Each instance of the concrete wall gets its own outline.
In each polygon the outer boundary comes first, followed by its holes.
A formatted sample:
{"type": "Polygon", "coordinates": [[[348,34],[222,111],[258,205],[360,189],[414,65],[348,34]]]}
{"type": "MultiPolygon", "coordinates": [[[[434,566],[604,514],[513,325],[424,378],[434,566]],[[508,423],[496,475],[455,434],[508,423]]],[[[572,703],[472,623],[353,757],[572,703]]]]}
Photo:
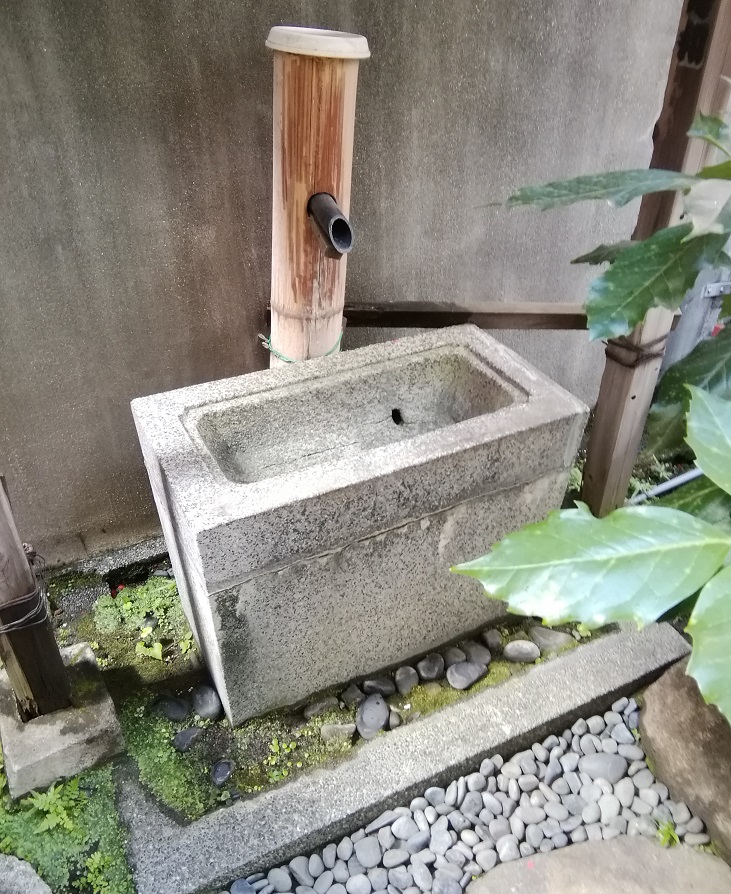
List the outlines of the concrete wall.
{"type": "MultiPolygon", "coordinates": [[[[587,275],[566,262],[598,242],[629,236],[637,207],[614,213],[599,205],[548,214],[483,207],[524,183],[594,170],[648,162],[681,0],[468,0],[388,3],[376,0],[164,0],[99,0],[4,0],[0,6],[0,191],[0,456],[24,537],[36,540],[52,559],[73,557],[158,526],[128,406],[136,396],[256,369],[268,361],[255,336],[264,330],[270,259],[271,58],[263,43],[270,24],[297,22],[366,33],[374,56],[361,67],[352,212],[360,241],[348,264],[350,300],[456,299],[477,306],[486,300],[581,300],[587,275]]],[[[585,400],[596,394],[602,363],[601,347],[588,348],[584,334],[508,333],[502,337],[585,400]]]]}

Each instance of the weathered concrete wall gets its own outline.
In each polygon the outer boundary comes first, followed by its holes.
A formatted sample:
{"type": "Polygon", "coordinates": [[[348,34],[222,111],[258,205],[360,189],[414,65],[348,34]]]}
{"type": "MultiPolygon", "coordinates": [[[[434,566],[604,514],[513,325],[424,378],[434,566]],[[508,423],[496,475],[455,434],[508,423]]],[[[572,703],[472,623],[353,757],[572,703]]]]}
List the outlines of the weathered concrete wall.
{"type": "MultiPolygon", "coordinates": [[[[604,168],[647,164],[681,0],[543,0],[474,0],[385,3],[377,0],[220,0],[216,2],[109,0],[91,6],[78,0],[5,0],[0,6],[0,186],[3,202],[0,231],[0,452],[23,535],[37,540],[51,557],[72,556],[157,525],[128,404],[136,396],[252,370],[267,363],[255,335],[264,328],[270,257],[271,59],[263,41],[271,24],[294,23],[360,31],[368,36],[374,57],[361,67],[352,212],[360,241],[349,263],[348,289],[351,300],[456,299],[478,305],[485,300],[581,300],[586,274],[567,265],[568,258],[600,241],[629,235],[636,208],[615,214],[598,205],[546,215],[483,207],[523,183],[604,168]]],[[[595,394],[603,358],[580,334],[506,335],[538,365],[587,400],[595,394]]]]}

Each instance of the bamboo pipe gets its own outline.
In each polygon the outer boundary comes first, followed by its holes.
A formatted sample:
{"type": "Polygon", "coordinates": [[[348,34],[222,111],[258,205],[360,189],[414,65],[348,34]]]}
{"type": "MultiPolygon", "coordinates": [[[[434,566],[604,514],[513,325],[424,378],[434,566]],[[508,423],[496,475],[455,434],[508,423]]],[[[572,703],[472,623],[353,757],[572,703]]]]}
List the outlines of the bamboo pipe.
{"type": "MultiPolygon", "coordinates": [[[[273,129],[273,183],[270,365],[309,359],[338,351],[341,336],[346,274],[346,256],[324,240],[322,227],[313,226],[308,214],[311,197],[321,194],[332,196],[339,212],[338,227],[347,227],[350,202],[355,110],[359,60],[370,57],[367,40],[359,35],[305,28],[273,27],[265,44],[274,51],[273,129]]],[[[340,248],[352,245],[352,234],[339,242],[340,248]]]]}

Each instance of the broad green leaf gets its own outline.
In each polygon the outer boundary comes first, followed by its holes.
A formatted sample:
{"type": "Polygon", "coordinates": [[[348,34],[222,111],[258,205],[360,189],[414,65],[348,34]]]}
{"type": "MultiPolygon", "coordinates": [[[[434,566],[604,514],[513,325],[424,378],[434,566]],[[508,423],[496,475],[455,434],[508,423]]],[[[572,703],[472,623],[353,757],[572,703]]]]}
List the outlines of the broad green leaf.
{"type": "Polygon", "coordinates": [[[689,223],[661,230],[648,239],[624,250],[608,270],[590,283],[586,309],[591,339],[616,337],[629,332],[643,320],[650,307],[659,306],[675,309],[680,306],[687,290],[692,287],[700,270],[728,260],[723,250],[727,239],[726,235],[708,234],[684,242],[693,227],[689,223]]]}
{"type": "Polygon", "coordinates": [[[723,297],[722,302],[720,313],[720,318],[724,319],[731,316],[731,294],[728,294],[723,297]]]}
{"type": "Polygon", "coordinates": [[[704,475],[659,498],[655,505],[671,508],[686,512],[693,516],[718,527],[731,535],[731,496],[716,486],[708,477],[704,475]]]}
{"type": "Polygon", "coordinates": [[[727,566],[712,578],[702,589],[686,629],[693,638],[693,649],[687,672],[695,679],[706,702],[717,705],[726,718],[731,722],[731,566],[727,566]]]}
{"type": "Polygon", "coordinates": [[[715,337],[701,341],[687,356],[667,369],[661,379],[654,402],[649,412],[646,429],[646,452],[661,458],[675,454],[684,454],[688,452],[685,442],[685,420],[690,402],[690,395],[685,386],[689,383],[726,399],[731,399],[731,328],[724,328],[715,337]]]}
{"type": "Polygon", "coordinates": [[[718,148],[728,156],[731,157],[731,130],[727,124],[720,118],[712,116],[708,116],[700,113],[693,122],[687,136],[700,138],[718,148]]]}
{"type": "Polygon", "coordinates": [[[627,240],[612,244],[602,244],[593,250],[572,260],[571,263],[576,264],[585,263],[593,265],[598,265],[604,263],[613,263],[622,251],[636,244],[631,241],[627,240]]]}
{"type": "Polygon", "coordinates": [[[617,208],[623,206],[633,199],[646,194],[687,189],[699,180],[696,176],[658,169],[641,169],[582,176],[562,181],[557,181],[538,186],[524,187],[508,198],[507,205],[511,207],[534,205],[543,210],[589,200],[605,200],[617,208]]]}
{"type": "Polygon", "coordinates": [[[698,177],[710,179],[731,179],[731,160],[727,160],[719,164],[705,167],[698,172],[698,177]]]}
{"type": "Polygon", "coordinates": [[[676,510],[653,506],[630,507],[617,510],[598,520],[583,503],[575,509],[552,512],[547,519],[510,535],[496,545],[490,554],[451,569],[479,579],[489,596],[507,601],[511,613],[541,617],[549,626],[575,620],[593,629],[614,621],[632,620],[641,625],[653,621],[696,591],[720,568],[731,546],[731,537],[703,522],[676,510]]]}
{"type": "Polygon", "coordinates": [[[686,440],[695,453],[698,464],[703,470],[704,474],[727,493],[731,494],[731,401],[725,400],[693,386],[687,386],[692,395],[687,420],[687,433],[686,440]]]}

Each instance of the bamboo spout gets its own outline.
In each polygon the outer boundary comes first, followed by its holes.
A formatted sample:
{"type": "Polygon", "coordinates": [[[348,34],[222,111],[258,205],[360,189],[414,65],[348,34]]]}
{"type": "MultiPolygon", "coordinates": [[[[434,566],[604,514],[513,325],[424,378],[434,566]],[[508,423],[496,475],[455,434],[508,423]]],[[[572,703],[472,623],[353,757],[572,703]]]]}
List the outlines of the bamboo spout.
{"type": "Polygon", "coordinates": [[[339,243],[329,245],[310,223],[310,201],[321,193],[330,196],[348,230],[356,96],[359,60],[369,56],[367,41],[363,36],[316,29],[275,27],[271,31],[266,45],[274,50],[274,127],[271,316],[271,365],[321,356],[338,350],[342,329],[346,268],[347,233],[341,230],[339,243]]]}

